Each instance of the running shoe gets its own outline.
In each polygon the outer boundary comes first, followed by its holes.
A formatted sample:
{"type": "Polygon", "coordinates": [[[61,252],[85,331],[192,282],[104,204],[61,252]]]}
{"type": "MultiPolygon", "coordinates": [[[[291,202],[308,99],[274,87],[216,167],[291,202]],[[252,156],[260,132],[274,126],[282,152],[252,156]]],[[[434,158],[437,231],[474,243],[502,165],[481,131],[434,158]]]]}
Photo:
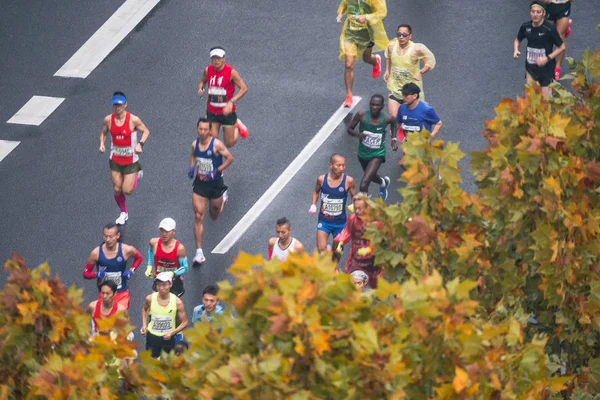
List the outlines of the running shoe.
{"type": "Polygon", "coordinates": [[[124,212],[121,212],[119,216],[116,220],[115,223],[118,225],[124,225],[128,219],[128,213],[124,212]]]}
{"type": "Polygon", "coordinates": [[[348,94],[346,97],[344,104],[343,102],[343,107],[345,107],[347,108],[351,107],[353,102],[353,98],[351,94],[348,94]]]}
{"type": "Polygon", "coordinates": [[[383,179],[383,183],[381,185],[380,183],[379,195],[381,198],[381,199],[385,201],[387,199],[388,195],[388,191],[387,186],[388,188],[390,184],[390,180],[389,176],[385,176],[383,179]]]}
{"type": "Polygon", "coordinates": [[[403,129],[399,127],[397,137],[399,145],[400,144],[404,143],[406,141],[406,137],[403,129]]]}
{"type": "Polygon", "coordinates": [[[565,38],[568,38],[570,36],[571,32],[572,19],[569,19],[567,28],[565,32],[565,38]]]}
{"type": "Polygon", "coordinates": [[[245,124],[244,125],[240,119],[238,119],[236,123],[236,127],[238,128],[239,134],[244,140],[247,139],[248,135],[248,129],[245,124]]]}
{"type": "Polygon", "coordinates": [[[376,55],[374,56],[377,62],[372,68],[372,77],[375,79],[379,78],[379,77],[381,73],[381,57],[380,55],[376,55]]]}
{"type": "Polygon", "coordinates": [[[228,190],[225,190],[222,196],[224,204],[225,203],[227,203],[228,199],[228,190]]]}
{"type": "Polygon", "coordinates": [[[561,69],[559,68],[555,68],[554,71],[554,80],[557,81],[561,78],[560,77],[561,69]]]}
{"type": "Polygon", "coordinates": [[[195,264],[201,264],[206,261],[206,259],[201,248],[196,250],[196,253],[193,260],[195,264]]]}

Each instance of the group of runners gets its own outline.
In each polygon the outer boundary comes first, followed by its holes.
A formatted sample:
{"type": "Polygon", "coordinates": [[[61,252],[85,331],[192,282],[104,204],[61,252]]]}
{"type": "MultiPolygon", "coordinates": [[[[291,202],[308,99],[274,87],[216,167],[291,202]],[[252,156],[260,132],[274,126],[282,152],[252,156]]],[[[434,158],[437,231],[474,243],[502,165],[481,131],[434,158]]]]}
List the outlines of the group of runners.
{"type": "MultiPolygon", "coordinates": [[[[343,107],[351,107],[355,62],[361,58],[372,67],[372,77],[377,80],[382,74],[382,58],[377,52],[383,51],[385,60],[383,76],[389,91],[385,112],[385,96],[375,94],[370,99],[368,109],[354,114],[346,128],[349,136],[359,138],[357,157],[364,174],[358,183],[346,173],[346,158],[338,153],[331,155],[327,173],[319,176],[312,194],[309,215],[317,214],[316,247],[319,252],[331,251],[333,260],[339,262],[345,244],[351,243],[345,270],[358,286],[376,288],[382,270],[374,264],[373,248],[364,236],[367,225],[380,223],[365,218],[370,202],[368,193],[371,182],[377,185],[380,198],[387,200],[391,179],[378,173],[386,158],[386,137],[390,136],[390,147],[395,152],[410,133],[426,129],[434,137],[440,132],[442,121],[432,106],[424,101],[422,77],[436,67],[436,58],[426,45],[412,41],[413,29],[407,24],[398,25],[395,40],[389,41],[382,22],[387,12],[386,0],[342,0],[337,13],[338,24],[344,22],[340,39],[340,58],[344,61],[346,93],[343,107]]],[[[104,154],[106,136],[111,135],[109,162],[115,200],[121,212],[115,222],[103,228],[103,243],[91,252],[83,274],[85,279],[96,279],[98,283],[98,300],[88,305],[94,321],[130,308],[128,282],[144,260],[140,251],[120,241],[120,228],[129,218],[125,197],[133,193],[143,173],[139,158],[151,132],[140,118],[127,111],[127,96],[118,90],[111,98],[113,112],[105,117],[102,126],[99,151],[104,154]],[[127,267],[128,259],[133,259],[131,266],[127,267]]],[[[199,266],[206,260],[202,247],[205,211],[208,204],[210,218],[216,219],[220,216],[228,199],[228,190],[222,175],[234,160],[230,150],[240,138],[248,137],[248,129],[237,116],[236,104],[249,90],[237,71],[226,62],[225,48],[213,47],[210,51],[210,64],[205,68],[198,86],[198,96],[207,95],[206,115],[196,122],[197,137],[191,144],[188,178],[192,179],[195,249],[192,263],[199,266]],[[222,127],[223,141],[218,138],[222,127]]],[[[175,239],[176,222],[169,217],[159,223],[159,236],[149,240],[145,275],[153,280],[153,293],[146,297],[143,305],[141,334],[146,336],[147,347],[155,357],[174,348],[188,322],[181,298],[185,292],[183,277],[189,270],[185,246],[175,239]]],[[[530,5],[531,20],[522,25],[514,42],[514,59],[519,58],[519,44],[527,39],[526,78],[540,83],[545,96],[550,96],[549,83],[560,78],[560,66],[565,53],[564,38],[570,34],[570,0],[565,0],[532,1],[530,5]]],[[[290,253],[304,252],[304,245],[291,234],[291,222],[284,217],[276,221],[276,236],[268,240],[268,257],[284,261],[290,253]]],[[[222,313],[215,287],[207,287],[203,293],[202,304],[195,308],[192,320],[211,319],[211,313],[222,313]]]]}

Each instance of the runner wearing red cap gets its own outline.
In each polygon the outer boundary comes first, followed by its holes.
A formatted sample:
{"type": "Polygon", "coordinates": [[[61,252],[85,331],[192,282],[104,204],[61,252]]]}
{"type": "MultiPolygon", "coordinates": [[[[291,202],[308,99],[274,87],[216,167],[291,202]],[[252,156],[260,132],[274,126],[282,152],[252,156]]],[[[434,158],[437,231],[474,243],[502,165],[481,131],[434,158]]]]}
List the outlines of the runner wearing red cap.
{"type": "Polygon", "coordinates": [[[128,219],[125,196],[132,194],[136,187],[138,178],[142,177],[142,168],[139,162],[139,156],[143,151],[143,147],[148,137],[150,132],[140,118],[126,111],[127,101],[124,92],[115,92],[111,101],[114,113],[108,115],[104,118],[100,136],[100,144],[99,149],[100,153],[105,153],[105,139],[109,132],[112,140],[109,163],[114,191],[114,198],[121,211],[115,223],[122,226],[128,219]],[[140,140],[137,133],[143,134],[140,140]]]}
{"type": "Polygon", "coordinates": [[[248,91],[247,87],[237,71],[225,62],[226,61],[225,50],[219,46],[211,48],[210,52],[211,64],[205,68],[203,75],[198,86],[198,96],[203,97],[206,87],[208,92],[207,107],[207,118],[212,125],[211,130],[212,137],[219,138],[219,128],[223,125],[223,141],[228,148],[233,147],[237,142],[240,136],[245,140],[248,135],[248,129],[237,116],[236,111],[236,102],[240,100],[248,91]],[[235,93],[236,85],[239,90],[235,93]]]}

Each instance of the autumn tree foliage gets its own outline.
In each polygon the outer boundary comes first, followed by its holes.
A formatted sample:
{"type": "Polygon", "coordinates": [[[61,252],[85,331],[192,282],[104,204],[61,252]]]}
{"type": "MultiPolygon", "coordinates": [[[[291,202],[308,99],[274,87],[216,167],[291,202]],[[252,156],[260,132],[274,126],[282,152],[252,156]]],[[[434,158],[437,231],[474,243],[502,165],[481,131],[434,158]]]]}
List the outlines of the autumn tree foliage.
{"type": "Polygon", "coordinates": [[[477,280],[480,284],[476,298],[485,309],[479,315],[496,320],[512,316],[527,324],[527,335],[543,334],[548,340],[545,352],[554,363],[562,363],[562,374],[575,374],[578,397],[583,392],[600,393],[600,166],[600,54],[586,51],[580,61],[571,61],[573,93],[557,87],[554,100],[545,102],[537,86],[526,86],[524,97],[515,100],[503,99],[496,109],[496,118],[485,122],[484,136],[489,144],[485,149],[471,154],[471,168],[477,187],[475,194],[461,191],[458,161],[464,156],[456,144],[430,143],[426,133],[411,136],[402,162],[406,169],[401,179],[406,185],[401,191],[405,201],[397,205],[375,207],[372,218],[385,222],[384,230],[368,232],[377,249],[377,261],[384,265],[389,276],[399,279],[429,275],[432,269],[439,270],[446,279],[458,277],[477,280]]]}

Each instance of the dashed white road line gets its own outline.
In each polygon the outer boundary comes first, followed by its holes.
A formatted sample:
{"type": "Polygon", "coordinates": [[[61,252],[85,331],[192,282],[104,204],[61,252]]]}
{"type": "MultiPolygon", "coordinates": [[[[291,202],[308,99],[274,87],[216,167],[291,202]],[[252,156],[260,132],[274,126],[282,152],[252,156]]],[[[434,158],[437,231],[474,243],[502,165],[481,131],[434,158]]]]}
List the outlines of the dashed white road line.
{"type": "Polygon", "coordinates": [[[40,96],[33,96],[22,108],[7,121],[7,123],[39,126],[65,99],[63,98],[40,96]]]}
{"type": "Polygon", "coordinates": [[[61,77],[86,78],[135,27],[161,0],[127,0],[80,48],[54,75],[61,77]]]}
{"type": "Polygon", "coordinates": [[[20,142],[18,141],[12,141],[0,140],[0,162],[13,150],[18,146],[20,142]]]}
{"type": "Polygon", "coordinates": [[[274,199],[325,141],[350,112],[351,112],[362,98],[354,95],[352,106],[348,108],[340,107],[322,127],[305,147],[268,189],[248,211],[244,216],[211,252],[218,254],[224,254],[230,250],[233,245],[237,242],[274,199]]]}

